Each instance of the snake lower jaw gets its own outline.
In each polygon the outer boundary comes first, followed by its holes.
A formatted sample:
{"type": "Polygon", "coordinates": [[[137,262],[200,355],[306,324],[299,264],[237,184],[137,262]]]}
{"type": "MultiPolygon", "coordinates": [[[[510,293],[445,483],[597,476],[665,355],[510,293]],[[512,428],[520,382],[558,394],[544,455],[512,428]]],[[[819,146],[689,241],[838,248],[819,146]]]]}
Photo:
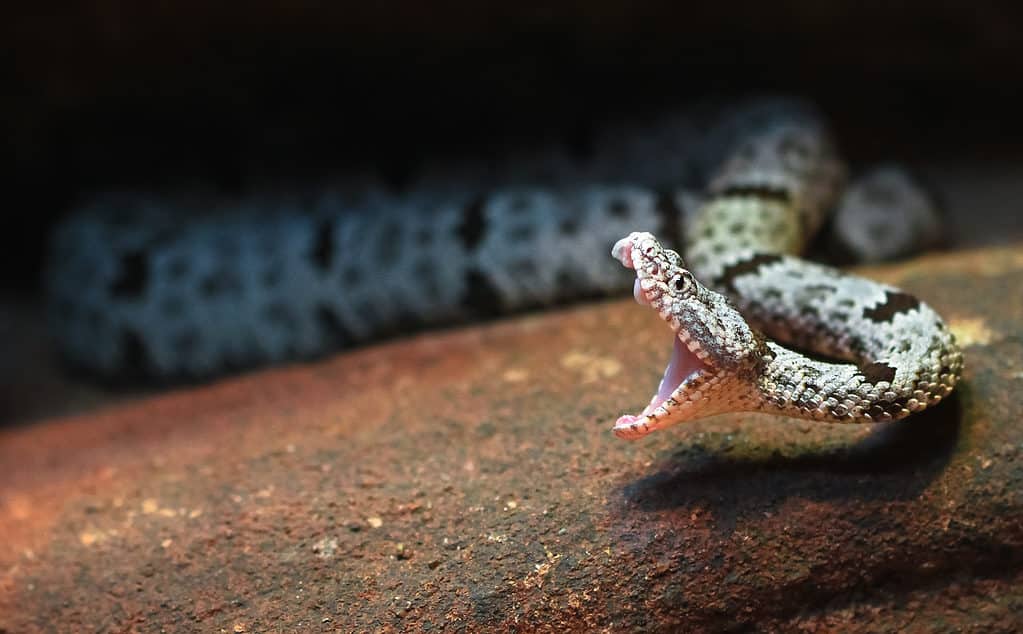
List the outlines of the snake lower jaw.
{"type": "Polygon", "coordinates": [[[657,390],[646,407],[637,415],[626,415],[619,417],[613,428],[615,435],[621,438],[634,439],[641,437],[657,429],[669,426],[699,416],[693,415],[705,408],[708,404],[700,388],[707,385],[716,373],[705,363],[676,335],[674,339],[673,351],[657,390]]]}

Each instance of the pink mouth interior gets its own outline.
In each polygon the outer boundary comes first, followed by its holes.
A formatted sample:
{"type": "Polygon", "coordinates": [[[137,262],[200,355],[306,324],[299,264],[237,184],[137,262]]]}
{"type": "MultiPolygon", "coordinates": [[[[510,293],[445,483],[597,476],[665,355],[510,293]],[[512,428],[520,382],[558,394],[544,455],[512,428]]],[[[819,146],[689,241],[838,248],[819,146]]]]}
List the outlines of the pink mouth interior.
{"type": "MultiPolygon", "coordinates": [[[[673,341],[673,350],[669,361],[656,393],[650,403],[639,416],[644,416],[665,402],[681,384],[697,373],[704,365],[683,343],[677,335],[672,337],[673,341]]],[[[641,305],[650,305],[637,279],[634,284],[634,298],[641,305]]]]}
{"type": "Polygon", "coordinates": [[[674,344],[671,356],[655,395],[649,404],[640,415],[644,416],[661,405],[684,383],[705,367],[702,361],[686,347],[678,337],[674,335],[673,340],[674,344]]]}

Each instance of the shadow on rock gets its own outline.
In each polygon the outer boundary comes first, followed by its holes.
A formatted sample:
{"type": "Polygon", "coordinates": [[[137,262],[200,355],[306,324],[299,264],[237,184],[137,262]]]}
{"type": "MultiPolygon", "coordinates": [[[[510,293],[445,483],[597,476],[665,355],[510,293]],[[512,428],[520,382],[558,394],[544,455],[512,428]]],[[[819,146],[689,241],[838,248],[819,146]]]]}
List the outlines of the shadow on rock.
{"type": "Polygon", "coordinates": [[[956,395],[935,409],[893,424],[879,426],[860,442],[829,444],[809,433],[801,445],[799,433],[779,433],[777,446],[743,444],[742,432],[704,433],[654,464],[652,474],[625,484],[612,504],[609,528],[617,552],[644,575],[631,584],[636,596],[664,596],[659,606],[671,614],[684,613],[687,626],[695,630],[739,629],[773,623],[779,627],[811,606],[854,607],[868,600],[899,601],[919,591],[937,593],[964,581],[987,583],[1016,578],[1023,554],[1011,497],[989,497],[981,504],[966,491],[974,488],[967,469],[944,475],[970,423],[976,404],[971,386],[963,385],[956,395]],[[998,509],[986,524],[978,521],[988,509],[998,509]],[[945,483],[959,494],[945,500],[945,483]],[[682,589],[670,592],[667,579],[682,589]]]}
{"type": "Polygon", "coordinates": [[[952,455],[961,431],[963,410],[958,393],[939,406],[897,423],[880,426],[864,440],[851,445],[786,455],[779,449],[760,455],[739,455],[727,444],[686,445],[655,467],[657,472],[626,485],[622,491],[624,498],[645,512],[694,505],[715,507],[717,517],[735,516],[739,509],[769,510],[791,496],[820,500],[848,498],[863,500],[901,500],[914,497],[942,472],[952,455]]]}

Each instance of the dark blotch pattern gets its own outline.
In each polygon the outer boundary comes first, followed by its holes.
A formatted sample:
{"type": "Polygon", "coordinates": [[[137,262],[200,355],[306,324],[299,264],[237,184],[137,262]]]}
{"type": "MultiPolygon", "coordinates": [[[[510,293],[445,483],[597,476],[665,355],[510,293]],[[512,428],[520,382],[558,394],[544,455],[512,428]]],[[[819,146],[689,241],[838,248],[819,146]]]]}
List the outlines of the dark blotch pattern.
{"type": "Polygon", "coordinates": [[[466,290],[461,303],[476,315],[483,317],[494,317],[501,313],[501,301],[499,292],[484,274],[476,270],[470,270],[466,277],[466,290]]]}
{"type": "Polygon", "coordinates": [[[344,344],[354,340],[354,336],[330,306],[320,304],[316,310],[316,319],[322,332],[336,345],[344,344]]]}
{"type": "Polygon", "coordinates": [[[723,289],[732,294],[736,294],[737,290],[734,285],[736,279],[744,275],[757,273],[762,267],[778,263],[782,261],[784,257],[773,254],[761,254],[757,253],[748,259],[740,261],[727,267],[715,280],[715,285],[723,289]]]}
{"type": "Polygon", "coordinates": [[[238,276],[236,272],[228,270],[223,270],[212,273],[207,276],[200,282],[199,289],[200,293],[206,297],[215,297],[227,294],[232,294],[236,295],[241,294],[243,287],[242,281],[238,276]]]}
{"type": "Polygon", "coordinates": [[[896,369],[883,362],[874,362],[864,366],[861,370],[866,382],[875,385],[881,382],[886,382],[891,383],[895,377],[896,369]]]}
{"type": "Polygon", "coordinates": [[[482,240],[486,230],[486,223],[484,213],[486,199],[481,195],[470,202],[463,211],[463,215],[462,222],[457,230],[458,235],[467,250],[472,251],[477,247],[482,240]]]}
{"type": "Polygon", "coordinates": [[[828,317],[829,321],[836,323],[840,323],[847,324],[849,320],[849,316],[847,314],[840,312],[832,311],[828,313],[828,317]]]}
{"type": "Polygon", "coordinates": [[[774,201],[780,204],[788,205],[791,201],[791,194],[786,190],[781,188],[762,185],[753,186],[749,185],[737,185],[735,186],[730,186],[718,193],[718,197],[740,197],[747,198],[752,197],[774,201]]]}
{"type": "Polygon", "coordinates": [[[131,329],[127,328],[121,332],[121,342],[122,368],[130,375],[142,375],[148,373],[151,368],[151,363],[148,351],[143,340],[137,332],[131,329]]]}
{"type": "Polygon", "coordinates": [[[110,287],[110,293],[114,298],[125,299],[139,298],[144,292],[149,278],[149,264],[148,255],[143,251],[132,251],[122,255],[119,268],[119,275],[110,287]]]}
{"type": "Polygon", "coordinates": [[[863,338],[859,335],[851,334],[848,340],[847,347],[852,353],[861,357],[866,354],[867,348],[867,344],[863,338]]]}
{"type": "Polygon", "coordinates": [[[906,396],[895,398],[891,403],[890,411],[893,416],[900,412],[903,409],[907,408],[910,397],[906,396]]]}
{"type": "Polygon", "coordinates": [[[913,296],[903,292],[897,291],[886,291],[886,298],[884,302],[872,308],[865,308],[863,312],[863,317],[870,320],[878,323],[889,322],[893,319],[895,315],[917,309],[920,305],[920,301],[913,296]]]}
{"type": "Polygon", "coordinates": [[[567,266],[558,270],[555,276],[555,282],[561,290],[559,294],[567,301],[576,301],[606,297],[612,293],[598,285],[594,285],[581,273],[570,266],[567,266]]]}
{"type": "Polygon", "coordinates": [[[670,191],[663,191],[658,193],[655,204],[655,209],[661,220],[661,232],[665,235],[669,236],[669,240],[676,243],[681,240],[683,235],[682,218],[682,212],[678,205],[674,192],[670,191]]]}
{"type": "Polygon", "coordinates": [[[621,199],[614,199],[610,202],[609,211],[611,215],[619,218],[623,218],[627,216],[629,208],[627,202],[621,199]]]}
{"type": "Polygon", "coordinates": [[[330,220],[326,220],[319,225],[316,231],[316,238],[310,256],[314,265],[321,270],[328,270],[332,264],[335,250],[333,237],[334,229],[334,223],[330,220]]]}

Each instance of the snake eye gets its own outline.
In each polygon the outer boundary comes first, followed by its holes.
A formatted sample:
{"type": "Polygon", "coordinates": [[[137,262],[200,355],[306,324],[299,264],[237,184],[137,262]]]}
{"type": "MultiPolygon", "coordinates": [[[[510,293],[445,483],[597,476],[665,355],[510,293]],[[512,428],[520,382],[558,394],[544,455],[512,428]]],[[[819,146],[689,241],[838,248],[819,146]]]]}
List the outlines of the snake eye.
{"type": "Polygon", "coordinates": [[[672,278],[670,285],[678,292],[683,293],[687,292],[691,289],[693,282],[692,274],[685,270],[684,272],[672,278]]]}

